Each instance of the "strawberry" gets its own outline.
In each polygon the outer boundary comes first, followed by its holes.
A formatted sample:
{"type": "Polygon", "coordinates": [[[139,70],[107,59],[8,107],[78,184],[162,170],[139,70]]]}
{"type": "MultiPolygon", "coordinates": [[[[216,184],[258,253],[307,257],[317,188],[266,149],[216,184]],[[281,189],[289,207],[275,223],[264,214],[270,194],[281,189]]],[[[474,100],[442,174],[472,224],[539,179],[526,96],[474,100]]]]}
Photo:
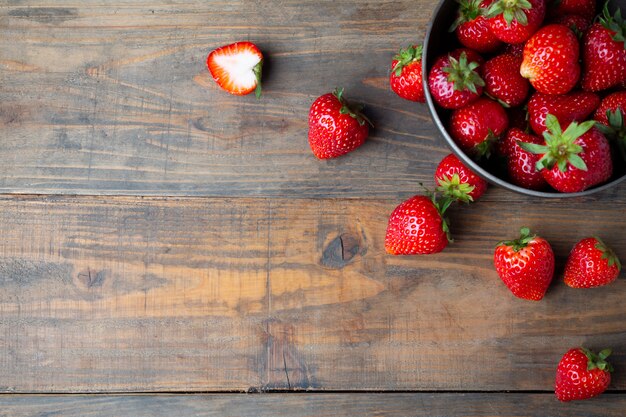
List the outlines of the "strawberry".
{"type": "Polygon", "coordinates": [[[562,356],[557,368],[555,386],[555,394],[558,400],[563,402],[588,399],[599,395],[607,389],[611,381],[611,374],[613,367],[606,360],[611,354],[611,349],[605,349],[596,354],[585,348],[580,347],[571,349],[562,356]]]}
{"type": "Polygon", "coordinates": [[[503,107],[498,103],[492,100],[485,98],[480,98],[475,102],[454,111],[451,116],[449,133],[458,145],[466,152],[474,156],[484,156],[489,157],[493,145],[506,130],[508,127],[508,117],[503,107]]]}
{"type": "Polygon", "coordinates": [[[391,68],[390,81],[391,89],[399,96],[410,101],[425,102],[425,98],[422,77],[422,45],[417,46],[413,45],[405,49],[401,49],[398,54],[393,57],[391,68]]]}
{"type": "Polygon", "coordinates": [[[587,21],[591,22],[594,18],[596,14],[596,0],[559,0],[552,3],[548,10],[549,16],[559,16],[575,14],[585,18],[587,21]]]}
{"type": "Polygon", "coordinates": [[[561,24],[571,29],[580,39],[590,26],[593,20],[577,14],[567,14],[565,15],[561,15],[552,20],[551,23],[561,24]]]}
{"type": "Polygon", "coordinates": [[[579,54],[579,44],[576,35],[566,26],[558,24],[550,24],[542,28],[531,37],[525,45],[523,55],[523,60],[520,70],[522,76],[529,79],[531,84],[537,91],[547,94],[564,94],[570,91],[578,82],[580,75],[579,54]]]}
{"type": "Polygon", "coordinates": [[[439,185],[438,190],[443,194],[451,197],[456,200],[464,202],[470,202],[477,201],[484,193],[488,186],[487,182],[474,173],[467,167],[453,154],[449,154],[441,160],[436,169],[435,176],[435,182],[439,185]]]}
{"type": "Polygon", "coordinates": [[[543,298],[552,280],[554,272],[554,255],[550,244],[542,238],[531,234],[528,228],[522,227],[520,231],[520,238],[516,240],[499,242],[494,252],[494,262],[497,273],[505,284],[517,298],[539,301],[543,298]]]}
{"type": "Polygon", "coordinates": [[[602,286],[609,284],[617,278],[621,269],[621,263],[615,254],[600,238],[594,237],[591,237],[580,240],[572,249],[566,263],[564,276],[564,280],[567,285],[573,288],[588,288],[602,286]]]}
{"type": "Polygon", "coordinates": [[[478,99],[482,93],[484,82],[481,76],[482,72],[482,65],[484,61],[477,53],[469,49],[457,49],[449,54],[439,57],[434,63],[429,74],[429,88],[435,102],[443,108],[454,109],[462,107],[478,99]]]}
{"type": "Polygon", "coordinates": [[[511,55],[503,54],[495,57],[487,61],[483,67],[483,76],[485,83],[485,93],[506,107],[514,107],[522,104],[528,95],[529,87],[529,82],[520,75],[520,67],[522,59],[511,55]]]}
{"type": "Polygon", "coordinates": [[[350,106],[343,96],[343,89],[336,89],[334,93],[329,93],[321,96],[314,101],[309,111],[309,143],[315,156],[320,159],[327,159],[337,157],[352,151],[363,144],[369,133],[369,126],[370,122],[361,112],[362,106],[350,106]]]}
{"type": "Polygon", "coordinates": [[[515,184],[528,189],[539,190],[546,188],[547,183],[540,172],[536,170],[536,165],[540,157],[537,155],[526,151],[519,146],[518,142],[541,144],[545,143],[542,138],[526,133],[519,129],[513,128],[508,131],[504,141],[512,143],[509,153],[509,157],[507,161],[507,168],[510,179],[515,184]]]}
{"type": "Polygon", "coordinates": [[[237,42],[219,48],[211,52],[207,58],[207,66],[213,78],[219,86],[231,94],[236,95],[246,95],[254,91],[257,98],[261,96],[261,79],[263,60],[263,55],[256,45],[250,42],[237,42]]]}
{"type": "Polygon", "coordinates": [[[488,53],[493,52],[501,46],[502,42],[491,33],[489,24],[484,16],[488,7],[494,0],[457,0],[459,7],[457,18],[450,28],[450,32],[454,31],[460,43],[464,46],[481,53],[488,53]]]}
{"type": "Polygon", "coordinates": [[[487,14],[488,19],[492,33],[498,38],[504,42],[513,44],[522,43],[526,41],[538,30],[542,23],[545,15],[546,9],[545,0],[496,0],[489,8],[487,14]]]}
{"type": "Polygon", "coordinates": [[[583,72],[581,86],[585,91],[598,91],[607,89],[620,84],[626,81],[626,24],[622,18],[619,8],[613,17],[609,13],[607,3],[603,9],[603,13],[598,22],[593,24],[584,37],[582,51],[583,72]]]}
{"type": "Polygon", "coordinates": [[[597,108],[600,103],[600,99],[596,94],[588,92],[573,92],[565,95],[549,95],[538,93],[533,94],[528,103],[528,109],[530,126],[536,134],[541,135],[547,129],[545,123],[547,114],[551,114],[555,116],[564,130],[572,121],[582,122],[597,108]]]}
{"type": "Polygon", "coordinates": [[[430,197],[418,195],[407,200],[396,207],[390,216],[386,233],[385,246],[387,252],[394,255],[432,254],[440,252],[445,248],[450,240],[448,222],[443,216],[452,201],[445,198],[438,201],[434,195],[430,197]]]}
{"type": "Polygon", "coordinates": [[[526,151],[542,155],[537,164],[537,168],[552,187],[561,192],[579,192],[608,180],[612,174],[613,167],[611,157],[609,143],[600,131],[594,128],[595,121],[589,121],[579,124],[573,121],[563,132],[558,121],[553,115],[549,114],[546,119],[548,131],[544,133],[545,145],[525,143],[518,144],[526,151]]]}
{"type": "Polygon", "coordinates": [[[503,53],[517,57],[521,58],[523,57],[524,43],[519,43],[521,44],[506,44],[503,50],[503,53]]]}
{"type": "Polygon", "coordinates": [[[607,96],[603,99],[595,113],[594,118],[597,122],[596,127],[609,139],[615,142],[623,159],[626,160],[626,127],[624,120],[626,113],[626,91],[618,91],[607,96]]]}

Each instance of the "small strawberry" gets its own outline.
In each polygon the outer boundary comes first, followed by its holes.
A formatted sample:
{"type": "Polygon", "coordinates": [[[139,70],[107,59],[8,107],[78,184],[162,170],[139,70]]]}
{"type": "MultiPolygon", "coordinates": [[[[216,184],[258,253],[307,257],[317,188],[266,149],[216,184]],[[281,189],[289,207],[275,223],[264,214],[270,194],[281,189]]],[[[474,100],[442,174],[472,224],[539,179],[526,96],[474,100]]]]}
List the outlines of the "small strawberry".
{"type": "Polygon", "coordinates": [[[425,98],[422,79],[422,45],[414,45],[400,51],[393,59],[391,67],[390,81],[391,89],[399,96],[410,101],[425,102],[425,98]]]}
{"type": "Polygon", "coordinates": [[[453,200],[447,199],[437,200],[435,196],[430,197],[418,195],[407,200],[396,207],[390,216],[386,233],[385,246],[387,252],[394,255],[434,254],[442,251],[451,240],[449,236],[449,229],[447,220],[442,216],[453,200]]]}
{"type": "Polygon", "coordinates": [[[570,91],[578,82],[580,75],[579,54],[579,44],[576,35],[566,26],[558,24],[550,24],[542,28],[531,37],[525,45],[523,55],[523,61],[521,65],[520,72],[523,77],[528,78],[533,87],[539,92],[547,94],[564,94],[570,91]]]}
{"type": "Polygon", "coordinates": [[[520,238],[516,240],[499,242],[494,252],[494,262],[497,273],[505,284],[517,298],[537,301],[543,298],[552,280],[554,272],[554,255],[550,244],[542,238],[531,234],[529,228],[520,228],[520,238]]]}
{"type": "Polygon", "coordinates": [[[507,168],[510,179],[515,184],[528,189],[537,190],[542,190],[548,185],[543,176],[535,167],[540,157],[537,155],[526,151],[519,146],[518,142],[540,144],[544,143],[543,139],[533,135],[526,133],[519,129],[513,128],[508,131],[504,141],[513,143],[508,157],[507,168]]]}
{"type": "Polygon", "coordinates": [[[256,45],[250,42],[237,42],[219,48],[211,52],[207,58],[207,66],[213,78],[219,86],[231,94],[236,95],[246,95],[254,91],[257,98],[261,96],[261,79],[263,60],[263,55],[256,45]]]}
{"type": "Polygon", "coordinates": [[[576,34],[578,38],[581,38],[583,34],[587,31],[592,23],[593,19],[589,19],[583,16],[576,14],[568,14],[564,15],[561,15],[552,20],[551,23],[561,24],[569,28],[576,34]]]}
{"type": "Polygon", "coordinates": [[[538,30],[542,23],[545,15],[546,9],[545,0],[496,0],[489,8],[487,14],[488,19],[492,33],[498,38],[504,42],[513,44],[522,43],[526,41],[538,30]]]}
{"type": "Polygon", "coordinates": [[[537,164],[537,168],[552,187],[561,192],[579,192],[608,180],[612,174],[613,168],[609,144],[605,137],[597,129],[593,128],[595,121],[589,121],[579,124],[573,121],[563,132],[557,120],[553,115],[549,114],[546,120],[548,131],[544,133],[545,145],[525,143],[518,144],[526,151],[542,155],[537,164]]]}
{"type": "Polygon", "coordinates": [[[626,115],[626,91],[618,91],[607,96],[603,99],[595,113],[594,118],[597,122],[596,127],[610,140],[615,142],[623,159],[626,160],[626,125],[624,122],[626,115]]]}
{"type": "Polygon", "coordinates": [[[590,237],[579,241],[572,249],[566,263],[564,276],[564,280],[567,285],[573,288],[589,288],[607,285],[614,281],[619,275],[621,268],[621,264],[614,252],[597,237],[590,237]]]}
{"type": "Polygon", "coordinates": [[[562,356],[557,368],[555,386],[555,394],[558,400],[563,402],[588,399],[599,395],[607,389],[611,381],[611,374],[613,367],[606,360],[611,354],[611,349],[605,349],[596,354],[585,348],[580,347],[571,349],[562,356]]]}
{"type": "Polygon", "coordinates": [[[482,65],[484,61],[477,53],[469,49],[457,49],[449,54],[439,57],[434,63],[429,74],[429,88],[435,102],[443,108],[454,109],[462,107],[478,99],[482,93],[484,82],[481,76],[482,72],[482,65]]]}
{"type": "Polygon", "coordinates": [[[435,176],[435,182],[439,185],[438,190],[443,194],[451,197],[458,201],[467,202],[473,202],[478,200],[484,193],[488,186],[487,182],[474,173],[467,167],[453,154],[450,154],[441,160],[436,169],[435,176]]]}
{"type": "Polygon", "coordinates": [[[352,151],[363,144],[369,133],[369,120],[362,114],[360,105],[351,107],[343,96],[343,89],[336,89],[334,93],[328,93],[316,99],[311,106],[309,114],[309,143],[315,156],[320,159],[327,159],[337,157],[352,151]]]}
{"type": "Polygon", "coordinates": [[[582,16],[590,22],[593,20],[596,14],[596,0],[559,0],[551,3],[550,7],[548,9],[548,14],[551,16],[559,16],[576,14],[582,16]]]}
{"type": "Polygon", "coordinates": [[[489,24],[484,15],[488,7],[494,0],[457,0],[459,7],[457,18],[449,30],[456,33],[457,38],[462,45],[481,53],[488,53],[493,52],[501,46],[502,42],[491,33],[489,24]]]}
{"type": "Polygon", "coordinates": [[[619,111],[622,115],[626,115],[626,91],[617,91],[603,98],[594,114],[594,119],[600,123],[607,126],[610,126],[609,119],[610,113],[616,113],[619,111]]]}
{"type": "Polygon", "coordinates": [[[485,83],[485,93],[498,101],[506,107],[514,107],[523,103],[528,94],[529,88],[529,81],[520,75],[520,67],[522,59],[511,55],[503,54],[495,57],[487,61],[483,67],[483,76],[485,83]]]}
{"type": "Polygon", "coordinates": [[[493,145],[506,130],[508,127],[508,117],[503,107],[498,103],[492,100],[485,98],[481,98],[475,102],[454,111],[451,116],[449,133],[458,145],[466,152],[474,156],[484,156],[489,157],[493,145]]]}
{"type": "Polygon", "coordinates": [[[598,91],[607,89],[620,84],[626,80],[626,22],[622,19],[619,7],[613,17],[608,12],[608,3],[604,5],[603,13],[598,22],[593,24],[584,37],[582,51],[583,72],[580,86],[586,91],[598,91]]]}
{"type": "Polygon", "coordinates": [[[565,95],[549,95],[540,93],[536,93],[532,95],[528,103],[529,122],[531,127],[536,134],[541,135],[546,131],[546,117],[549,113],[555,116],[564,130],[572,121],[582,122],[597,109],[600,103],[600,99],[596,94],[589,92],[573,92],[565,95]]]}

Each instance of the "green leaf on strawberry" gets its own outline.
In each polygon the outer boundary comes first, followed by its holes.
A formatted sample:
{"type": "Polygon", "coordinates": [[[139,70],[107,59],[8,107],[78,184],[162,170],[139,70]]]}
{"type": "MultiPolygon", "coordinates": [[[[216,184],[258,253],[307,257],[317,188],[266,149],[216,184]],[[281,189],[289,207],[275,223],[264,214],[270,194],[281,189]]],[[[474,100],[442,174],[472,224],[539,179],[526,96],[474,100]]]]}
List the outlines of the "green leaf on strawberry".
{"type": "Polygon", "coordinates": [[[449,60],[449,65],[441,70],[448,74],[447,81],[454,84],[454,90],[459,91],[468,90],[473,93],[478,95],[476,86],[485,87],[485,82],[475,70],[480,66],[480,63],[474,61],[468,62],[466,53],[462,52],[458,60],[450,55],[449,60]]]}

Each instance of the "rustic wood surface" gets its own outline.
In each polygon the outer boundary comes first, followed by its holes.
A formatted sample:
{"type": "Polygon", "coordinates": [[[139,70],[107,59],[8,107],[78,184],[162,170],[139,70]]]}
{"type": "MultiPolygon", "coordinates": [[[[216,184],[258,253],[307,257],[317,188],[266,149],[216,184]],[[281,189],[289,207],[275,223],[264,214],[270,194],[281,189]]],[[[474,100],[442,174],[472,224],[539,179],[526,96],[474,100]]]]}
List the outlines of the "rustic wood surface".
{"type": "Polygon", "coordinates": [[[362,394],[277,394],[255,395],[148,395],[108,396],[14,396],[10,395],[0,396],[0,417],[37,417],[48,416],[79,417],[105,417],[113,416],[154,417],[189,416],[200,417],[349,417],[357,416],[370,417],[425,417],[457,415],[467,417],[623,417],[626,406],[626,395],[606,395],[602,398],[584,402],[561,404],[556,401],[553,394],[513,394],[491,393],[461,394],[435,394],[423,393],[401,394],[394,393],[378,394],[362,394]]]}

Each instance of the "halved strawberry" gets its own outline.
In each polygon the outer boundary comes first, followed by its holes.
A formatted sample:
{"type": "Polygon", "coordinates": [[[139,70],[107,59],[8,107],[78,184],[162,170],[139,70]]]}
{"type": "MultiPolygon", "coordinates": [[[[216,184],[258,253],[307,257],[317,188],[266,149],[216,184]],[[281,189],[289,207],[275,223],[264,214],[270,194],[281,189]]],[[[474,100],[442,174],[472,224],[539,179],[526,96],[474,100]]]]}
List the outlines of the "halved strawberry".
{"type": "Polygon", "coordinates": [[[261,96],[261,79],[263,60],[263,55],[256,45],[250,42],[238,42],[221,47],[211,52],[207,58],[207,66],[213,78],[219,86],[231,94],[236,95],[246,95],[254,91],[257,98],[261,96]]]}

